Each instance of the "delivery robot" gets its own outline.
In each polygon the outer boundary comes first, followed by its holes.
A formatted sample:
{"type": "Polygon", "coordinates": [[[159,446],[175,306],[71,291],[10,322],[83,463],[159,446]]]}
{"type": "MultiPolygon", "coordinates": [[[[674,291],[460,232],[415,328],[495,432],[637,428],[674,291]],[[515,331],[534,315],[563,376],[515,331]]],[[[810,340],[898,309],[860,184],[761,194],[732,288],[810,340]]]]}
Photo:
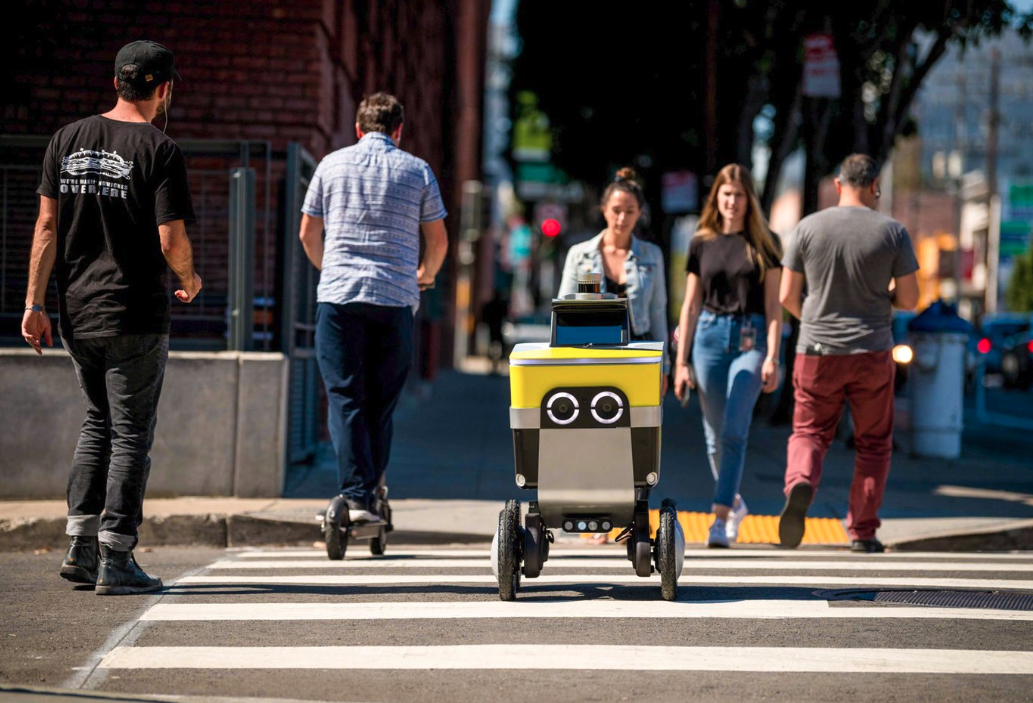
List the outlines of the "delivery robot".
{"type": "Polygon", "coordinates": [[[673,500],[663,500],[655,539],[651,539],[648,503],[650,491],[660,478],[661,396],[663,342],[632,342],[628,300],[600,292],[602,273],[580,273],[577,293],[552,301],[551,342],[517,344],[510,356],[511,418],[517,487],[537,491],[537,500],[531,500],[521,528],[520,501],[510,500],[500,514],[491,557],[501,600],[514,600],[522,577],[539,577],[556,530],[572,534],[621,532],[616,541],[626,543],[627,555],[639,577],[650,577],[654,567],[660,573],[662,598],[674,601],[684,558],[684,539],[673,500]]]}

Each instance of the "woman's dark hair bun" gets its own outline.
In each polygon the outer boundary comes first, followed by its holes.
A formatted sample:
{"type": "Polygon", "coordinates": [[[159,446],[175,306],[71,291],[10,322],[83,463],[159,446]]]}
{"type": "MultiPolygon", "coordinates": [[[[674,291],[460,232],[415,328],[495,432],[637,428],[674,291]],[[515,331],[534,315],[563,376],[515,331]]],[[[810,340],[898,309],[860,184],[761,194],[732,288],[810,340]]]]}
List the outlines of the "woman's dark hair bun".
{"type": "Polygon", "coordinates": [[[624,180],[636,181],[637,175],[633,168],[625,167],[618,170],[616,174],[615,180],[619,181],[624,180]]]}

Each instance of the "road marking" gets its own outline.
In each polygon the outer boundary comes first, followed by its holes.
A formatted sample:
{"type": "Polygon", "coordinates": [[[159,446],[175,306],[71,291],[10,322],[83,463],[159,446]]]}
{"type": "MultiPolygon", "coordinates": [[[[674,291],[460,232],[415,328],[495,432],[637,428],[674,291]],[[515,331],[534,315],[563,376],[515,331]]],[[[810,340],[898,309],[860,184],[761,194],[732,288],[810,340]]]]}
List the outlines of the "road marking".
{"type": "Polygon", "coordinates": [[[454,602],[299,603],[161,603],[151,608],[141,619],[148,621],[249,621],[461,619],[502,618],[658,618],[785,619],[790,618],[825,619],[943,619],[1033,621],[1033,612],[1006,610],[917,607],[885,607],[864,605],[832,607],[825,600],[781,600],[699,601],[683,600],[674,602],[594,600],[546,601],[523,599],[510,604],[496,601],[454,602]]]}
{"type": "MultiPolygon", "coordinates": [[[[711,559],[764,559],[779,558],[804,560],[837,558],[858,560],[943,559],[944,553],[926,552],[895,552],[876,554],[857,554],[844,550],[791,550],[754,548],[746,549],[686,549],[686,559],[704,558],[711,559]]],[[[490,551],[488,546],[466,549],[389,550],[387,556],[374,556],[360,553],[356,556],[348,555],[345,561],[383,561],[401,557],[408,558],[484,558],[490,551]]],[[[240,559],[301,559],[326,558],[326,550],[272,550],[239,551],[234,555],[240,559]]],[[[626,550],[604,547],[594,548],[555,548],[550,550],[550,558],[563,557],[575,557],[626,558],[626,550]]],[[[1019,554],[971,554],[950,554],[952,560],[960,559],[989,561],[1004,560],[1023,560],[1033,562],[1033,553],[1019,554]]]]}
{"type": "Polygon", "coordinates": [[[1033,674],[1033,652],[972,650],[853,648],[632,646],[620,645],[533,645],[258,647],[151,647],[117,648],[105,657],[100,666],[109,669],[320,669],[410,670],[455,669],[475,670],[525,669],[531,666],[537,670],[614,670],[854,673],[1009,674],[1033,674]]]}
{"type": "MultiPolygon", "coordinates": [[[[1033,564],[1019,564],[993,565],[959,562],[894,562],[801,560],[803,561],[773,560],[769,561],[753,560],[746,564],[723,559],[704,559],[686,560],[686,567],[690,569],[734,570],[814,570],[867,571],[1006,572],[1033,572],[1033,564]]],[[[490,568],[490,558],[473,559],[396,559],[331,561],[327,560],[278,560],[256,561],[225,560],[213,563],[209,568],[215,570],[308,569],[406,568],[490,568]]],[[[630,562],[625,558],[595,559],[559,558],[549,558],[545,568],[630,569],[630,562]]]]}
{"type": "MultiPolygon", "coordinates": [[[[1033,581],[1024,580],[903,577],[830,577],[819,574],[804,576],[694,576],[683,573],[678,584],[686,586],[727,585],[800,585],[808,587],[839,586],[856,587],[869,586],[923,588],[960,588],[990,590],[1033,590],[1033,581]]],[[[495,585],[498,581],[490,574],[333,575],[314,575],[194,576],[181,579],[171,587],[191,585],[247,585],[376,586],[406,584],[441,585],[495,585]]],[[[567,584],[576,585],[657,585],[660,577],[655,574],[648,579],[630,575],[571,575],[545,574],[535,579],[526,579],[521,582],[521,588],[532,589],[537,585],[567,584]]]]}

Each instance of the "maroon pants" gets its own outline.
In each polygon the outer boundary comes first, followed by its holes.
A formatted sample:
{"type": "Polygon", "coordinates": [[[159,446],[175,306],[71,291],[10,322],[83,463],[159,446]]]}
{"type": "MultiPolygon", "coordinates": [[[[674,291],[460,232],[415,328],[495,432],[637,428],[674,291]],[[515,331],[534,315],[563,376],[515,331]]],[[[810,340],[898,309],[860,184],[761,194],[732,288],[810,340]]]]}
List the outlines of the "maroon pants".
{"type": "Polygon", "coordinates": [[[889,351],[846,355],[810,356],[798,354],[794,371],[795,407],[793,432],[788,442],[785,493],[798,482],[808,481],[816,490],[820,480],[824,457],[832,441],[846,400],[850,406],[855,430],[856,456],[853,480],[850,493],[847,526],[851,538],[857,540],[872,539],[881,523],[877,514],[882,501],[891,460],[894,419],[894,364],[889,351]]]}

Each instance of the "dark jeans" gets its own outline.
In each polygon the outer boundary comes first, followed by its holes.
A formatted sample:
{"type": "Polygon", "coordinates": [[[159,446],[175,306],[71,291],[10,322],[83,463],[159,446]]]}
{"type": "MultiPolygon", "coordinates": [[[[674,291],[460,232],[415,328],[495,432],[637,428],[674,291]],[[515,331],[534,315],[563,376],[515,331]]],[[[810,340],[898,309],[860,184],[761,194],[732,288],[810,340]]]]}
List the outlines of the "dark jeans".
{"type": "Polygon", "coordinates": [[[337,457],[340,493],[359,502],[367,501],[381,481],[389,460],[392,436],[392,415],[413,362],[413,315],[410,307],[391,307],[360,303],[338,304],[318,303],[316,341],[318,362],[328,398],[328,425],[337,457]]]}
{"type": "Polygon", "coordinates": [[[123,551],[132,549],[137,541],[137,530],[142,521],[142,504],[151,465],[149,452],[153,443],[157,409],[168,355],[168,334],[138,334],[63,342],[74,363],[87,411],[73,459],[67,492],[69,511],[67,534],[72,535],[98,536],[102,544],[123,551]]]}

